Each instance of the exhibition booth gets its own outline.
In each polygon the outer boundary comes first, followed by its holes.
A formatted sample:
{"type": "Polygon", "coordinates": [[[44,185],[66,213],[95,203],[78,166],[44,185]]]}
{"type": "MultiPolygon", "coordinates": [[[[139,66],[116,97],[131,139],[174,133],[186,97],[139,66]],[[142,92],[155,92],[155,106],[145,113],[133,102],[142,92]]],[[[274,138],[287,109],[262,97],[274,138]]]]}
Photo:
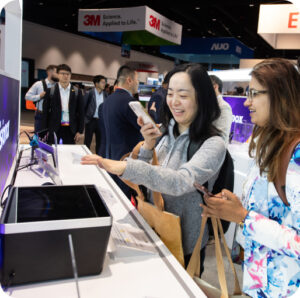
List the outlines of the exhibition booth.
{"type": "MultiPolygon", "coordinates": [[[[19,103],[21,75],[22,11],[22,1],[14,0],[5,2],[5,20],[1,28],[1,45],[5,50],[1,56],[0,85],[0,154],[1,164],[0,177],[2,200],[7,199],[1,218],[0,230],[2,247],[1,256],[1,285],[14,297],[188,297],[206,297],[188,274],[128,200],[107,172],[96,166],[84,166],[80,164],[81,157],[91,152],[84,145],[63,145],[49,146],[31,136],[32,145],[18,145],[20,109],[19,103]],[[33,164],[33,156],[38,160],[38,164],[33,164]]],[[[247,145],[237,142],[229,146],[236,166],[235,173],[236,178],[235,191],[239,196],[241,192],[240,186],[250,164],[247,154],[247,145]]],[[[227,233],[232,242],[234,226],[227,233]]],[[[237,106],[242,104],[243,98],[238,98],[237,106]]],[[[232,97],[227,100],[232,103],[236,98],[232,97]]],[[[236,119],[240,116],[237,108],[236,119]]],[[[157,85],[151,81],[149,85],[157,85]]]]}
{"type": "MultiPolygon", "coordinates": [[[[92,153],[85,145],[58,145],[56,141],[51,147],[29,134],[31,145],[19,145],[21,62],[22,26],[22,0],[6,0],[5,5],[5,21],[1,25],[1,44],[0,71],[0,186],[2,212],[0,226],[1,249],[0,264],[0,281],[3,288],[13,297],[19,298],[52,297],[90,297],[207,297],[202,291],[132,204],[107,172],[98,166],[81,164],[81,157],[92,153]]],[[[236,95],[231,91],[238,87],[246,91],[249,83],[251,69],[208,72],[217,76],[224,82],[224,100],[230,104],[233,115],[231,131],[231,143],[227,146],[234,162],[234,193],[240,198],[244,181],[253,162],[248,153],[248,146],[253,127],[250,120],[249,111],[243,106],[247,96],[243,94],[236,95]]],[[[139,88],[144,101],[148,101],[153,90],[157,88],[162,78],[155,80],[150,78],[146,85],[139,88]]],[[[225,236],[230,249],[234,238],[235,225],[232,223],[225,236]]],[[[86,13],[95,16],[89,20],[97,21],[97,12],[81,11],[80,17],[84,23],[86,13]]],[[[149,15],[149,8],[141,6],[139,14],[149,15]]],[[[141,28],[147,30],[142,23],[141,28]]]]}

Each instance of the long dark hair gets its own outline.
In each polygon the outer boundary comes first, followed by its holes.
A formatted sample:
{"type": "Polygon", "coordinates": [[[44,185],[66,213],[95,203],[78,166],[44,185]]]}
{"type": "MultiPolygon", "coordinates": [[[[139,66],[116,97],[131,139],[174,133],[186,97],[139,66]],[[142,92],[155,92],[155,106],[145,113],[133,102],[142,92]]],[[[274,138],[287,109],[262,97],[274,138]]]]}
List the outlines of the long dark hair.
{"type": "Polygon", "coordinates": [[[249,148],[249,155],[253,157],[255,152],[255,158],[260,169],[260,173],[267,172],[269,181],[275,181],[280,169],[280,165],[282,156],[293,141],[300,136],[300,128],[299,124],[300,118],[300,76],[294,65],[285,59],[280,58],[266,59],[253,67],[251,74],[263,87],[267,89],[270,102],[270,114],[268,122],[264,127],[255,126],[253,132],[249,148]]]}
{"type": "MultiPolygon", "coordinates": [[[[220,111],[215,92],[211,80],[206,71],[200,64],[184,64],[177,66],[172,70],[171,69],[170,74],[169,81],[175,73],[182,72],[186,72],[190,77],[193,86],[195,90],[196,99],[197,105],[197,113],[194,119],[189,128],[189,138],[191,141],[198,142],[199,140],[208,138],[212,136],[219,135],[219,130],[213,125],[213,121],[217,119],[220,115],[220,111]]],[[[163,126],[167,129],[171,119],[173,118],[172,114],[167,104],[166,98],[164,98],[161,108],[161,117],[163,126]]]]}

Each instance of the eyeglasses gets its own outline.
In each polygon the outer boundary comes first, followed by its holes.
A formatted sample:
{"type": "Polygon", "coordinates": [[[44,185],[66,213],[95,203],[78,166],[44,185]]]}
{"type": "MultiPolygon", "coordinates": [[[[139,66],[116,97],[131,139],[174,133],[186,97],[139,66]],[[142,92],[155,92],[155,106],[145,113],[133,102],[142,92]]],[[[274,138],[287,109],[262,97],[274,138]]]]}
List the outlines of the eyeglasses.
{"type": "Polygon", "coordinates": [[[251,102],[253,101],[253,97],[254,99],[257,95],[261,94],[265,94],[269,92],[266,90],[257,90],[252,88],[250,89],[247,91],[246,90],[246,95],[250,101],[251,102]]]}
{"type": "Polygon", "coordinates": [[[58,74],[63,76],[66,75],[64,76],[69,76],[72,74],[68,72],[60,72],[58,74]]]}

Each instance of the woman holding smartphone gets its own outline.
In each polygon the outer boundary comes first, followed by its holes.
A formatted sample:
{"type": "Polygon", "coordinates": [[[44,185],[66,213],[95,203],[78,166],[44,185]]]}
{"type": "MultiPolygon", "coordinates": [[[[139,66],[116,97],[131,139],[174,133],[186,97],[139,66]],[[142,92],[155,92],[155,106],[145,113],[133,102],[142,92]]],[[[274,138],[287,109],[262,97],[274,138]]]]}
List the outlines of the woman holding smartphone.
{"type": "MultiPolygon", "coordinates": [[[[156,146],[157,139],[160,135],[151,123],[144,124],[140,116],[137,121],[141,126],[141,132],[145,140],[137,160],[129,158],[125,161],[113,161],[94,155],[83,156],[82,164],[97,164],[109,172],[117,175],[136,184],[146,186],[150,191],[149,201],[153,202],[151,191],[161,192],[165,202],[165,210],[180,216],[182,232],[182,241],[186,264],[187,264],[199,235],[201,222],[199,219],[202,209],[199,204],[203,202],[202,198],[193,185],[195,181],[202,184],[208,181],[208,189],[211,190],[224,159],[226,151],[225,144],[218,131],[213,125],[213,121],[219,117],[220,111],[214,90],[210,79],[204,68],[196,64],[187,64],[178,66],[171,72],[167,95],[162,105],[161,110],[163,117],[163,126],[167,131],[156,146]],[[195,153],[191,159],[187,162],[187,152],[190,141],[198,142],[204,140],[202,145],[195,153]],[[155,147],[160,166],[154,166],[150,164],[155,147]]],[[[203,271],[205,248],[208,238],[208,233],[206,230],[201,253],[201,271],[203,271]]]]}
{"type": "Polygon", "coordinates": [[[222,191],[223,199],[205,196],[206,206],[202,205],[204,209],[202,216],[214,216],[240,224],[239,241],[244,248],[244,262],[243,291],[252,297],[288,297],[297,291],[300,285],[300,76],[294,65],[284,59],[268,59],[258,64],[253,68],[248,95],[245,105],[249,109],[252,121],[255,125],[249,149],[250,157],[253,153],[257,165],[252,168],[245,183],[241,200],[232,193],[226,190],[222,191]]]}

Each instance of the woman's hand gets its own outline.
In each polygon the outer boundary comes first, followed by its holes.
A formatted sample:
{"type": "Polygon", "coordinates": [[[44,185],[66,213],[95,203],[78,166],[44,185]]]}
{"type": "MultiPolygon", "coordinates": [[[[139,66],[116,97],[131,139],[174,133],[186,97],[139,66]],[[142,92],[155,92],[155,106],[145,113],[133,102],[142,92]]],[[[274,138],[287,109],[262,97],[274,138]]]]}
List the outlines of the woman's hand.
{"type": "Polygon", "coordinates": [[[143,147],[148,150],[152,150],[154,147],[156,143],[156,139],[160,136],[161,136],[161,132],[158,132],[158,131],[157,127],[152,127],[154,126],[150,123],[144,124],[142,117],[138,117],[137,123],[141,126],[141,130],[140,131],[143,136],[145,141],[144,142],[143,147]]]}
{"type": "Polygon", "coordinates": [[[81,158],[81,164],[86,165],[97,165],[112,174],[118,175],[119,176],[123,174],[126,168],[127,162],[125,161],[117,161],[103,158],[95,154],[91,154],[93,155],[87,155],[81,158]]]}
{"type": "Polygon", "coordinates": [[[206,205],[202,204],[200,205],[203,209],[202,216],[212,216],[226,220],[232,222],[240,223],[244,220],[248,212],[242,205],[238,197],[235,194],[225,189],[217,196],[222,196],[222,198],[212,197],[205,195],[204,194],[204,198],[206,205]]]}

